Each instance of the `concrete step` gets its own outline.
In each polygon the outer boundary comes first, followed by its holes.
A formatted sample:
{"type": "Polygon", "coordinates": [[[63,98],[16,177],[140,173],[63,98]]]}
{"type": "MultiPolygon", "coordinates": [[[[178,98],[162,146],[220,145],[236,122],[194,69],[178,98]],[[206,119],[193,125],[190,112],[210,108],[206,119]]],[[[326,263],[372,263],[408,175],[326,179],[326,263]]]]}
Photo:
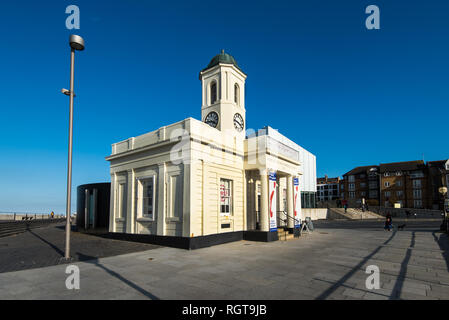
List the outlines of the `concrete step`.
{"type": "Polygon", "coordinates": [[[285,234],[281,236],[278,237],[280,241],[286,241],[290,240],[295,239],[293,234],[288,233],[286,234],[285,234]]]}
{"type": "Polygon", "coordinates": [[[31,229],[33,229],[47,226],[54,223],[59,223],[65,221],[65,219],[51,219],[46,220],[24,221],[19,221],[4,223],[0,223],[0,237],[6,237],[15,234],[21,233],[31,229]]]}

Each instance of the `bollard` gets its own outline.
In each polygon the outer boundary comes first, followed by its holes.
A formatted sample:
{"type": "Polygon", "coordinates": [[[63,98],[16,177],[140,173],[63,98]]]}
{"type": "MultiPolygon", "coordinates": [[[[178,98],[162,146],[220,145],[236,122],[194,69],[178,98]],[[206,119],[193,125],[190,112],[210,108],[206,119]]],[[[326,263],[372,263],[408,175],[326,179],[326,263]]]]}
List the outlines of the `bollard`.
{"type": "Polygon", "coordinates": [[[16,213],[14,213],[14,222],[16,219],[16,213]]]}

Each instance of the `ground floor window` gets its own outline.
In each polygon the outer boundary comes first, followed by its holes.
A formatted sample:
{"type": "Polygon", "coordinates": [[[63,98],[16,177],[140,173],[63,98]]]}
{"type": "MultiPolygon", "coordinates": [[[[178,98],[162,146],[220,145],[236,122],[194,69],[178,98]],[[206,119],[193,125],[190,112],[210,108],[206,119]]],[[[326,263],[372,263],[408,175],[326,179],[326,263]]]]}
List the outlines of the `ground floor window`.
{"type": "Polygon", "coordinates": [[[316,197],[315,192],[301,192],[301,207],[304,208],[315,208],[316,206],[316,197]]]}
{"type": "Polygon", "coordinates": [[[154,220],[155,198],[155,177],[151,175],[151,177],[143,179],[138,179],[138,209],[139,213],[138,216],[149,219],[154,220]]]}
{"type": "Polygon", "coordinates": [[[232,214],[232,180],[224,179],[220,179],[220,211],[221,215],[223,215],[227,216],[231,214],[232,214]]]}

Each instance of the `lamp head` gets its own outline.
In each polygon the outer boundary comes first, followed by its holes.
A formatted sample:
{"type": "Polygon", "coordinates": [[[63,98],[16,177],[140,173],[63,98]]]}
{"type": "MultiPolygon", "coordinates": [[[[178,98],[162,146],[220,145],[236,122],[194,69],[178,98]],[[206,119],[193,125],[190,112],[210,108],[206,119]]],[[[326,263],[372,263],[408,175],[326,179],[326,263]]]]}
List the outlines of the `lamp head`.
{"type": "Polygon", "coordinates": [[[72,49],[81,51],[84,50],[85,46],[83,38],[77,35],[70,35],[69,42],[70,46],[72,49]]]}

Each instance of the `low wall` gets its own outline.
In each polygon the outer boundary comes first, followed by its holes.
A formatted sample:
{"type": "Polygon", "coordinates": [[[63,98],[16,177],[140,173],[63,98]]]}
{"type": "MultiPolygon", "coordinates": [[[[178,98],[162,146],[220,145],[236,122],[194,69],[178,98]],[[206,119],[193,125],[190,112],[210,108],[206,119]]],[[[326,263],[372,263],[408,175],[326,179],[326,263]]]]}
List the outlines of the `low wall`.
{"type": "Polygon", "coordinates": [[[328,211],[330,211],[326,208],[303,208],[301,209],[302,213],[302,217],[304,218],[307,217],[311,217],[312,220],[328,219],[328,211]]]}
{"type": "Polygon", "coordinates": [[[442,217],[443,210],[420,209],[408,208],[390,208],[374,206],[369,206],[369,210],[385,217],[388,212],[394,217],[407,217],[406,211],[408,211],[412,214],[408,217],[415,217],[422,218],[437,218],[442,217]]]}

